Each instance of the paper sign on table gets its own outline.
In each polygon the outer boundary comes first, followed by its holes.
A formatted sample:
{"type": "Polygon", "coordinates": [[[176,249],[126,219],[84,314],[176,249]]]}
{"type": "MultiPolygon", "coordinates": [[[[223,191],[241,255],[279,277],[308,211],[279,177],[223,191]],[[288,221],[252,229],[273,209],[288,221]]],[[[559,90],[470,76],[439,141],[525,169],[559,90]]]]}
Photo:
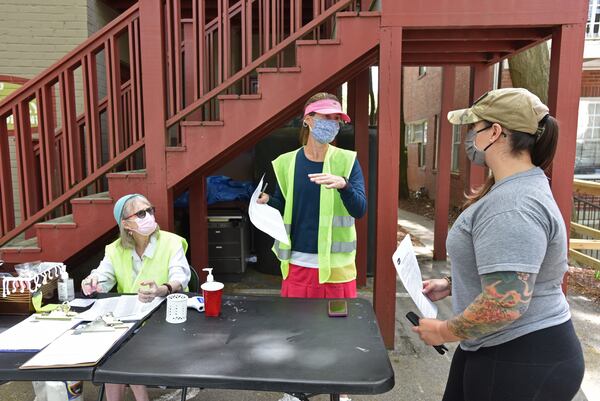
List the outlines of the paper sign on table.
{"type": "Polygon", "coordinates": [[[108,313],[111,312],[115,318],[125,321],[135,321],[144,319],[149,314],[166,298],[156,297],[153,301],[146,303],[139,301],[137,295],[120,295],[122,296],[98,299],[91,308],[86,311],[79,314],[78,317],[80,320],[91,321],[108,313]]]}
{"type": "Polygon", "coordinates": [[[80,319],[62,320],[37,320],[34,314],[23,321],[13,326],[0,334],[0,352],[36,352],[42,349],[66,331],[70,329],[80,322],[80,319]]]}
{"type": "Polygon", "coordinates": [[[411,236],[407,234],[398,247],[392,257],[393,263],[402,282],[408,293],[421,313],[423,317],[430,318],[436,318],[437,314],[437,306],[422,293],[422,278],[420,270],[412,244],[410,237],[411,236]]]}
{"type": "Polygon", "coordinates": [[[263,186],[264,174],[259,183],[250,200],[249,211],[248,211],[250,220],[255,227],[284,244],[289,245],[290,243],[281,214],[278,210],[266,204],[258,204],[257,201],[262,191],[263,186]]]}

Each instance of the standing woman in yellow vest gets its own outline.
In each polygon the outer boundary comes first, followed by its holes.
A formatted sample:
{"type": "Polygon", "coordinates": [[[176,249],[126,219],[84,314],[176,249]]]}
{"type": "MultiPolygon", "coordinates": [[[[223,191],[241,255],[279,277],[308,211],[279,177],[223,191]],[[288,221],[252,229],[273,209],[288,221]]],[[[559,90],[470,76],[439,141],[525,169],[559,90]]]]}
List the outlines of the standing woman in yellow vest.
{"type": "MultiPolygon", "coordinates": [[[[106,247],[104,259],[100,263],[82,283],[82,291],[87,295],[97,292],[109,292],[116,284],[118,293],[137,293],[141,302],[149,302],[158,296],[163,297],[186,288],[190,279],[190,268],[185,255],[187,244],[185,239],[175,234],[160,230],[154,218],[154,209],[149,201],[141,194],[132,194],[121,197],[115,204],[113,213],[120,230],[120,237],[106,247]]],[[[108,401],[119,401],[123,399],[125,387],[123,384],[106,384],[106,396],[108,401]]],[[[137,401],[149,401],[145,385],[130,385],[137,401]]]]}
{"type": "Polygon", "coordinates": [[[264,192],[256,202],[266,203],[280,210],[290,239],[291,246],[275,241],[273,250],[280,261],[283,278],[281,296],[286,297],[329,298],[356,298],[356,233],[354,220],[363,216],[366,210],[366,201],[363,176],[355,152],[338,148],[330,144],[335,138],[339,130],[341,121],[350,122],[350,118],[342,111],[340,103],[336,96],[326,93],[318,93],[309,99],[304,108],[303,128],[301,132],[303,147],[280,156],[272,163],[278,184],[272,197],[264,192]]]}

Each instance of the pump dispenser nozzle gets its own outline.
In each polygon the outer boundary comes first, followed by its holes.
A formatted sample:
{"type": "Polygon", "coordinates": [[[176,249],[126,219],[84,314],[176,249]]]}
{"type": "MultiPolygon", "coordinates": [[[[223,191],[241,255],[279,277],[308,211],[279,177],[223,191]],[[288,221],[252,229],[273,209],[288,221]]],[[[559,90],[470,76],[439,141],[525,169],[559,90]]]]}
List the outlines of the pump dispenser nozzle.
{"type": "Polygon", "coordinates": [[[205,271],[209,272],[208,273],[206,280],[206,282],[213,282],[214,280],[214,275],[213,277],[212,272],[213,268],[204,268],[201,270],[205,271]]]}

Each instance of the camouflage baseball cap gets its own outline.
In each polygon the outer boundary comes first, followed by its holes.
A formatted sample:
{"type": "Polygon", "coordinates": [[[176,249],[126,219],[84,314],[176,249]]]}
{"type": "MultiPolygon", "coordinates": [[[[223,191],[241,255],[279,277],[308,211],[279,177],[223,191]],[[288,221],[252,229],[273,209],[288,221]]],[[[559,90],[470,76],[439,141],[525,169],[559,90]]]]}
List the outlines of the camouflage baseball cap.
{"type": "Polygon", "coordinates": [[[548,107],[535,95],[526,89],[520,88],[505,88],[490,91],[485,94],[475,101],[471,108],[452,111],[448,113],[448,118],[449,122],[455,125],[473,124],[479,121],[487,121],[499,124],[507,129],[532,134],[537,134],[539,123],[549,112],[548,107]]]}

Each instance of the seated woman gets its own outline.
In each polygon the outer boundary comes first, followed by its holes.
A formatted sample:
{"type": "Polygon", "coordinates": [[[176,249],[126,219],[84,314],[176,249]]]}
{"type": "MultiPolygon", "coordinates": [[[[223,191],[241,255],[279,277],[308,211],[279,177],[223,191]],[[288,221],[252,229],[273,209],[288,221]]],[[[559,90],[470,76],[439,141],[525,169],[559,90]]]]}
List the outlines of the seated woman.
{"type": "MultiPolygon", "coordinates": [[[[113,212],[120,230],[120,237],[106,247],[104,259],[100,263],[82,282],[82,291],[87,295],[97,292],[108,292],[116,284],[118,293],[137,293],[140,301],[149,303],[156,297],[163,297],[186,288],[190,279],[190,268],[185,256],[187,243],[185,239],[175,234],[160,230],[154,218],[154,209],[149,201],[141,194],[132,194],[121,197],[116,203],[113,212]]],[[[106,384],[107,401],[119,401],[123,399],[125,387],[123,384],[106,384]]],[[[137,401],[149,401],[146,387],[142,385],[130,385],[137,401]]]]}

